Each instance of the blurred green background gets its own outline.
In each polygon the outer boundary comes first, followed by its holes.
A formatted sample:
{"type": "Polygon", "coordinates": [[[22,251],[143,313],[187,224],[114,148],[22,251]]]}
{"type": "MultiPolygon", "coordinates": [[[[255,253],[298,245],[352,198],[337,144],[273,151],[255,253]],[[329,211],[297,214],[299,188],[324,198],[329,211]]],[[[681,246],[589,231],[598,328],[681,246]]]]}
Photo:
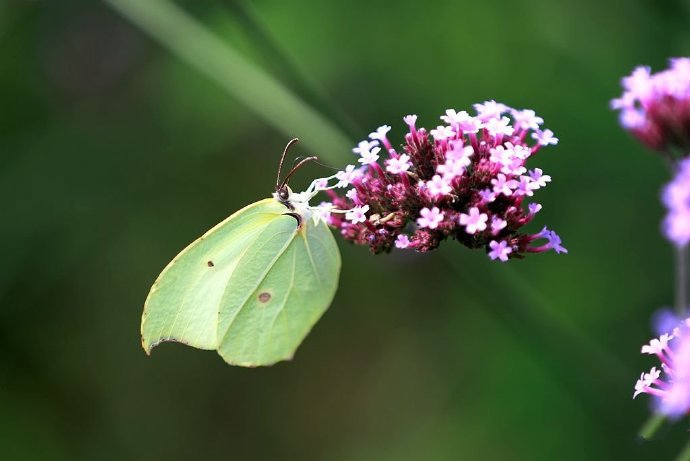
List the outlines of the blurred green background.
{"type": "MultiPolygon", "coordinates": [[[[336,300],[299,350],[295,360],[262,370],[228,367],[216,354],[167,343],[147,358],[139,343],[140,314],[148,289],[164,265],[190,241],[240,207],[270,194],[280,152],[290,136],[304,139],[296,154],[320,154],[338,166],[352,160],[347,149],[313,153],[317,132],[283,133],[104,3],[90,1],[0,0],[0,193],[3,251],[0,266],[0,460],[183,460],[208,458],[246,460],[672,460],[688,439],[687,421],[662,428],[652,442],[640,443],[635,435],[648,415],[649,399],[631,400],[635,379],[656,362],[638,351],[651,336],[651,312],[673,302],[672,252],[659,233],[658,191],[668,175],[660,159],[642,149],[620,129],[607,101],[620,94],[619,79],[641,63],[660,70],[669,56],[690,55],[690,4],[686,1],[465,1],[334,2],[259,0],[248,6],[225,0],[178,2],[177,6],[325,114],[355,142],[383,123],[392,125],[395,142],[402,141],[404,114],[418,113],[421,126],[434,127],[445,108],[465,109],[488,98],[537,111],[561,140],[531,162],[552,175],[554,182],[536,197],[545,207],[531,229],[546,225],[559,231],[570,255],[541,254],[503,265],[449,242],[428,256],[396,253],[376,257],[339,239],[344,266],[336,300]]],[[[325,172],[316,164],[299,172],[295,186],[325,172]]]]}

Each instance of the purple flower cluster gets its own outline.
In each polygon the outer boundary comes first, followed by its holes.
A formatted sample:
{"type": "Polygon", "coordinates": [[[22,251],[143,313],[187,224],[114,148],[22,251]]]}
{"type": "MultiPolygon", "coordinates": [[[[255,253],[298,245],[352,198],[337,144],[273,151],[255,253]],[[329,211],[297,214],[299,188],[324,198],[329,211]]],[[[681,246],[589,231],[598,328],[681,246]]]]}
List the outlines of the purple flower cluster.
{"type": "Polygon", "coordinates": [[[543,119],[530,110],[516,110],[494,101],[488,101],[482,104],[475,104],[476,116],[450,109],[440,118],[446,123],[428,131],[416,126],[417,115],[409,115],[403,118],[409,129],[399,150],[388,139],[389,126],[380,127],[354,149],[361,167],[350,165],[336,174],[339,187],[352,187],[342,196],[329,189],[332,204],[324,205],[347,213],[330,213],[328,223],[340,231],[344,238],[358,244],[368,245],[373,253],[389,252],[393,247],[426,252],[437,248],[444,239],[453,238],[470,248],[484,248],[491,259],[503,261],[531,252],[536,253],[552,249],[559,253],[567,252],[556,233],[546,228],[534,234],[519,233],[520,229],[532,220],[542,206],[536,203],[525,204],[537,190],[545,187],[551,178],[538,168],[527,170],[526,161],[545,146],[558,144],[551,130],[541,130],[543,119]],[[546,240],[542,245],[533,245],[534,240],[546,240]]]}
{"type": "Polygon", "coordinates": [[[662,200],[668,211],[666,216],[662,224],[662,230],[665,236],[674,244],[679,247],[687,246],[690,241],[690,158],[679,161],[676,175],[672,181],[664,187],[662,194],[662,200]]]}
{"type": "Polygon", "coordinates": [[[652,150],[667,151],[671,148],[679,148],[686,153],[690,145],[690,58],[670,58],[668,69],[652,74],[650,68],[641,66],[636,68],[631,75],[622,79],[623,93],[621,97],[611,101],[611,107],[620,111],[620,124],[652,150]]]}
{"type": "Polygon", "coordinates": [[[661,360],[661,369],[654,367],[647,373],[642,373],[636,384],[633,399],[643,392],[657,397],[657,410],[670,417],[678,417],[690,412],[690,319],[685,319],[676,326],[671,333],[662,334],[659,338],[652,339],[649,344],[642,347],[641,353],[655,355],[661,360]]]}

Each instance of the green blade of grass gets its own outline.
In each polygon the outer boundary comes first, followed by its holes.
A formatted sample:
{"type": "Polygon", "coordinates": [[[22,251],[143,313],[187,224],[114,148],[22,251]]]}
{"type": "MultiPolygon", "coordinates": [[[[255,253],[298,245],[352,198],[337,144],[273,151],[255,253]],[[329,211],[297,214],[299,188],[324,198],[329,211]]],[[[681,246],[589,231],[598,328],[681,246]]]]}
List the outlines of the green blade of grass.
{"type": "Polygon", "coordinates": [[[250,0],[230,0],[223,2],[238,24],[250,38],[252,44],[264,61],[270,65],[269,70],[275,75],[280,75],[281,81],[286,82],[300,96],[309,104],[323,115],[329,117],[339,128],[351,138],[356,139],[362,135],[363,131],[357,125],[335,102],[327,93],[320,84],[307,73],[274,36],[263,20],[262,16],[250,0]]]}
{"type": "Polygon", "coordinates": [[[297,97],[280,83],[252,64],[225,42],[169,0],[105,0],[114,8],[157,40],[184,61],[214,81],[234,97],[288,137],[297,137],[323,159],[336,164],[350,150],[352,143],[340,130],[297,97]]]}

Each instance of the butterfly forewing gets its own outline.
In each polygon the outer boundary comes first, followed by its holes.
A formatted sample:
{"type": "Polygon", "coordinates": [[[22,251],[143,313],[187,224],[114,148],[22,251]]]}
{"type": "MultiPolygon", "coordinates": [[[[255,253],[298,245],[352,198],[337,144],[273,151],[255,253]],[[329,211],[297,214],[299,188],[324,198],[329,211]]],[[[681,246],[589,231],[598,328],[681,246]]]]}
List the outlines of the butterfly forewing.
{"type": "Polygon", "coordinates": [[[145,303],[141,329],[143,347],[148,352],[160,342],[175,341],[204,349],[216,349],[218,345],[217,328],[220,302],[228,282],[238,262],[247,249],[252,246],[267,224],[273,221],[285,211],[285,207],[272,199],[266,199],[245,207],[217,225],[192,243],[170,262],[153,285],[145,303]]]}

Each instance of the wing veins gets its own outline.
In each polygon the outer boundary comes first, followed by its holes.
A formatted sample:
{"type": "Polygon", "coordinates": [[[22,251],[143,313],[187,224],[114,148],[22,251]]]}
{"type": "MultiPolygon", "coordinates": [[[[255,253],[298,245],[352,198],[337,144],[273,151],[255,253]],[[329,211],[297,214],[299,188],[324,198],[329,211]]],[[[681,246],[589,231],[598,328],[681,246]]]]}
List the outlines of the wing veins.
{"type": "MultiPolygon", "coordinates": [[[[256,241],[261,233],[257,231],[255,238],[246,247],[238,257],[237,260],[241,260],[241,259],[256,241]]],[[[219,309],[218,307],[215,309],[216,313],[216,325],[218,321],[219,309]]],[[[185,332],[191,323],[191,317],[187,323],[183,332],[185,332]]],[[[216,349],[219,343],[218,339],[217,328],[216,329],[215,335],[216,337],[216,349]]],[[[197,336],[197,341],[201,336],[202,332],[200,330],[197,336]]],[[[222,298],[222,294],[218,301],[218,306],[219,306],[222,298]]],[[[228,278],[229,279],[236,268],[235,267],[228,278]]],[[[227,287],[227,282],[224,289],[224,291],[227,287]]]]}
{"type": "Polygon", "coordinates": [[[324,285],[323,284],[321,280],[321,277],[316,267],[310,247],[307,239],[305,235],[303,233],[302,238],[304,242],[305,248],[309,257],[310,262],[314,273],[320,286],[324,285]]]}
{"type": "Polygon", "coordinates": [[[284,310],[290,297],[290,295],[294,287],[294,282],[296,270],[296,257],[297,253],[296,249],[293,249],[293,262],[292,267],[290,284],[285,296],[280,306],[277,310],[277,313],[274,315],[270,325],[267,330],[267,333],[263,334],[259,343],[258,351],[256,356],[262,356],[261,352],[262,353],[265,342],[264,338],[268,337],[273,330],[276,320],[284,310]]]}
{"type": "MultiPolygon", "coordinates": [[[[326,239],[321,238],[313,234],[313,239],[319,242],[324,249],[328,249],[330,245],[326,244],[326,239]]],[[[338,250],[337,243],[335,246],[331,245],[330,248],[335,248],[335,252],[329,252],[329,256],[334,257],[332,258],[337,258],[338,254],[338,250]]],[[[331,237],[331,238],[327,240],[333,241],[332,235],[329,236],[331,237]]]]}
{"type": "MultiPolygon", "coordinates": [[[[199,280],[206,274],[200,273],[195,277],[194,283],[190,283],[185,291],[184,295],[175,316],[175,318],[169,330],[169,333],[164,341],[168,341],[173,338],[171,335],[181,312],[184,310],[184,307],[191,293],[191,287],[197,285],[199,280]]],[[[185,326],[179,335],[181,340],[183,338],[192,321],[191,317],[189,317],[185,326]]],[[[258,224],[250,227],[251,232],[259,228],[258,224]]],[[[257,232],[251,243],[254,243],[260,234],[257,232]]],[[[197,336],[197,342],[203,332],[201,330],[197,336]]],[[[160,335],[162,335],[165,326],[162,326],[160,335]]],[[[247,250],[245,250],[240,257],[241,258],[247,250]]],[[[206,236],[209,232],[208,232],[203,235],[206,236]]],[[[250,243],[247,248],[251,247],[250,243]]],[[[217,331],[216,333],[216,340],[217,338],[217,331]]],[[[194,344],[191,341],[190,344],[194,344]]]]}
{"type": "MultiPolygon", "coordinates": [[[[293,230],[293,236],[290,238],[273,259],[269,265],[267,265],[267,269],[262,273],[254,287],[249,292],[249,293],[242,302],[235,313],[229,321],[228,326],[218,343],[220,346],[235,320],[239,314],[245,307],[250,297],[253,295],[260,285],[265,279],[277,260],[282,256],[293,241],[296,234],[293,230]]],[[[278,232],[273,234],[270,239],[267,239],[260,249],[264,246],[269,243],[269,240],[283,232],[278,232]]],[[[225,295],[220,297],[218,304],[218,312],[220,312],[220,304],[225,295]]],[[[227,284],[225,289],[227,291],[227,284]]]]}
{"type": "MultiPolygon", "coordinates": [[[[209,235],[231,221],[233,217],[237,216],[238,211],[227,218],[207,231],[200,237],[196,239],[181,251],[162,272],[154,283],[154,287],[167,271],[168,269],[177,264],[186,252],[196,247],[209,235]]],[[[159,344],[173,339],[172,334],[179,316],[182,311],[190,293],[190,288],[187,288],[171,325],[168,330],[168,334],[164,336],[163,333],[166,328],[165,322],[162,324],[158,335],[156,336],[157,340],[154,344],[159,344]]],[[[194,283],[187,286],[191,287],[197,284],[203,274],[199,274],[195,279],[194,283]]],[[[189,326],[191,319],[189,319],[179,339],[181,339],[189,326]]],[[[258,202],[247,207],[247,209],[258,204],[258,202]]],[[[259,226],[252,226],[253,230],[259,226]]]]}

